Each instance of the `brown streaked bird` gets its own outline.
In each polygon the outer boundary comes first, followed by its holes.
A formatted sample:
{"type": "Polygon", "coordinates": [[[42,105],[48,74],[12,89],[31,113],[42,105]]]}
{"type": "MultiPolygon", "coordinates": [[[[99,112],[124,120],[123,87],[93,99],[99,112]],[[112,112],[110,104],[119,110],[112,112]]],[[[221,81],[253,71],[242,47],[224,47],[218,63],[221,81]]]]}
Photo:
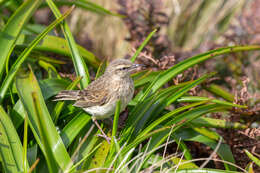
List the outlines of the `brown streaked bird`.
{"type": "Polygon", "coordinates": [[[92,115],[92,119],[108,142],[109,142],[109,138],[105,134],[97,122],[97,119],[104,119],[109,117],[115,113],[116,103],[119,99],[121,101],[121,105],[120,112],[121,112],[125,109],[127,105],[131,100],[133,96],[134,92],[134,85],[133,81],[130,76],[131,72],[141,65],[137,64],[133,64],[131,61],[124,59],[116,59],[109,64],[104,74],[94,81],[83,90],[65,90],[60,92],[56,97],[55,101],[64,100],[75,100],[74,106],[79,107],[83,109],[88,113],[92,115]]]}

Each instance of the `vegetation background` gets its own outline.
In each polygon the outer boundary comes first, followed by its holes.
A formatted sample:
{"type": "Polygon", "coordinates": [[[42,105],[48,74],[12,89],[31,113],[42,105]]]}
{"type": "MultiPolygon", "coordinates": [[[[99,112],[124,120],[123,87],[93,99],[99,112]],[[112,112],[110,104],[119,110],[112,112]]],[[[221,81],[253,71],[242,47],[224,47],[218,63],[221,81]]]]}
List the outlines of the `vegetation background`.
{"type": "Polygon", "coordinates": [[[260,128],[259,124],[260,104],[260,0],[194,0],[91,0],[45,0],[0,0],[0,164],[0,172],[83,172],[260,172],[260,128]],[[145,64],[146,68],[132,75],[135,83],[135,96],[126,109],[120,116],[117,108],[112,124],[108,119],[101,122],[104,129],[111,138],[111,145],[97,135],[101,134],[92,122],[90,115],[72,106],[73,102],[53,102],[53,97],[60,91],[66,89],[82,89],[103,73],[108,62],[116,58],[128,58],[135,62],[145,64]]]}

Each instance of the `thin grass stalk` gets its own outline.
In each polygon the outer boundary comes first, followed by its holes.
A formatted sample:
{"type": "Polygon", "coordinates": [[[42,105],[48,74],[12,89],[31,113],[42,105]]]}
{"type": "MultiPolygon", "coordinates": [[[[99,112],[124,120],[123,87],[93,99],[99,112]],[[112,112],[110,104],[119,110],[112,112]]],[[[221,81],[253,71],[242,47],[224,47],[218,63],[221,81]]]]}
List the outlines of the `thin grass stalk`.
{"type": "Polygon", "coordinates": [[[38,164],[40,160],[38,157],[36,160],[30,168],[28,172],[29,173],[30,173],[35,169],[38,164]]]}
{"type": "MultiPolygon", "coordinates": [[[[74,68],[76,72],[77,76],[81,76],[82,78],[80,82],[80,86],[82,90],[83,89],[87,87],[91,80],[89,75],[87,66],[82,57],[80,54],[73,36],[70,30],[69,26],[65,20],[61,26],[63,32],[69,46],[71,52],[73,64],[74,64],[74,68]]],[[[62,15],[61,14],[59,10],[52,0],[45,0],[52,11],[56,18],[58,18],[62,15]]]]}
{"type": "Polygon", "coordinates": [[[155,33],[157,30],[158,29],[154,29],[146,38],[136,51],[134,55],[131,57],[131,61],[134,62],[137,57],[145,46],[155,33]]]}
{"type": "Polygon", "coordinates": [[[68,172],[69,173],[70,173],[74,172],[77,167],[82,163],[92,154],[103,144],[101,143],[99,144],[90,151],[92,152],[90,152],[86,155],[78,162],[71,167],[68,172]]]}
{"type": "Polygon", "coordinates": [[[224,138],[220,137],[220,139],[216,147],[209,157],[208,158],[200,167],[200,169],[205,167],[208,163],[212,158],[213,158],[214,154],[215,156],[222,142],[222,139],[224,138]]]}
{"type": "Polygon", "coordinates": [[[23,143],[23,161],[24,169],[24,173],[27,173],[27,166],[28,168],[27,161],[27,149],[28,133],[28,118],[29,117],[25,116],[24,123],[24,128],[23,143]]]}
{"type": "Polygon", "coordinates": [[[256,165],[260,166],[260,159],[259,159],[252,154],[247,150],[244,150],[247,155],[256,165]]]}
{"type": "Polygon", "coordinates": [[[120,115],[121,102],[119,99],[116,104],[116,108],[114,116],[113,124],[112,135],[110,148],[110,152],[112,155],[115,150],[114,145],[115,145],[116,135],[118,127],[119,113],[120,115]]]}

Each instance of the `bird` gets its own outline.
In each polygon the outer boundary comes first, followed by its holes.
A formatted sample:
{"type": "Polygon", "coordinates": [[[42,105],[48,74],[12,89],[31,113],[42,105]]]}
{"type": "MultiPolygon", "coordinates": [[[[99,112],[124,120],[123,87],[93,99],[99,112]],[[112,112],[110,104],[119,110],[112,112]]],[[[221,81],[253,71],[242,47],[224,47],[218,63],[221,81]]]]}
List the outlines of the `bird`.
{"type": "Polygon", "coordinates": [[[86,112],[91,115],[93,121],[101,132],[103,137],[109,142],[110,138],[105,134],[100,126],[97,121],[103,119],[108,118],[114,114],[116,107],[117,101],[120,100],[121,104],[120,108],[120,112],[124,111],[129,102],[132,100],[134,93],[134,83],[131,77],[131,73],[139,67],[144,65],[140,64],[133,64],[130,60],[124,59],[115,59],[109,64],[104,73],[104,74],[89,84],[85,89],[81,90],[63,90],[57,94],[54,101],[58,101],[71,100],[76,102],[72,105],[81,108],[86,112]]]}

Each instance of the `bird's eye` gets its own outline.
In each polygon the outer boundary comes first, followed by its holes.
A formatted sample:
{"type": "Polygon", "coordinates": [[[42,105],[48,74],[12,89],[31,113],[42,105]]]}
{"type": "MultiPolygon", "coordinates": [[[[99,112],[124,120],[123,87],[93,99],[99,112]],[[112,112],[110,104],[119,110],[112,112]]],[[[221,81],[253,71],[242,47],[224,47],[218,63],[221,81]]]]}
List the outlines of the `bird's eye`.
{"type": "Polygon", "coordinates": [[[127,68],[128,67],[123,67],[119,70],[126,70],[127,68]]]}

